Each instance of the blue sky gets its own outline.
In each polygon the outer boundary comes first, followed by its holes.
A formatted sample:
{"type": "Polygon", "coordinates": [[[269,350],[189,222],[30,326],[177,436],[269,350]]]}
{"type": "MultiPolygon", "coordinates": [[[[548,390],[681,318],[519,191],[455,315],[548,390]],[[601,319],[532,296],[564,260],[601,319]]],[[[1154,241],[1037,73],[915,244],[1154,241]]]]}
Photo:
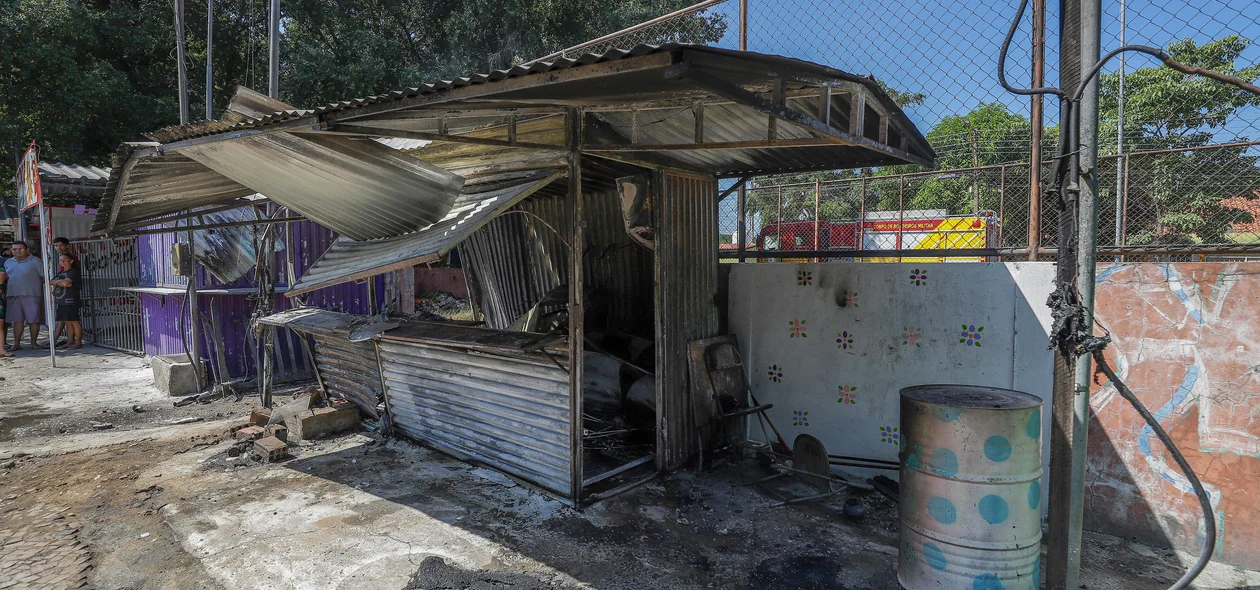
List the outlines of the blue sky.
{"type": "MultiPolygon", "coordinates": [[[[910,0],[859,1],[855,0],[749,0],[749,50],[805,59],[858,74],[871,75],[900,90],[927,94],[924,104],[907,109],[907,114],[925,135],[943,117],[966,113],[983,102],[1001,102],[1015,112],[1028,116],[1029,99],[1008,93],[997,83],[997,55],[1018,4],[1017,0],[919,2],[910,0]]],[[[1126,43],[1165,47],[1173,41],[1189,37],[1201,43],[1235,33],[1260,42],[1260,3],[1249,0],[1126,0],[1126,43]]],[[[1007,77],[1017,86],[1028,84],[1030,77],[1030,14],[1026,14],[1016,35],[1007,66],[1007,77]]],[[[1058,1],[1047,0],[1046,78],[1051,85],[1057,80],[1058,1]]],[[[1260,108],[1243,111],[1227,128],[1217,132],[1219,141],[1232,141],[1240,137],[1260,138],[1260,108]]],[[[1120,46],[1120,0],[1102,0],[1102,52],[1120,46]]],[[[711,9],[725,15],[730,27],[718,46],[738,47],[738,2],[733,0],[711,9]]],[[[729,234],[734,228],[734,198],[723,203],[721,231],[729,234]]],[[[1157,64],[1153,58],[1129,54],[1126,71],[1157,64]]],[[[1243,54],[1240,67],[1260,62],[1260,43],[1256,43],[1243,54]]],[[[1057,122],[1057,106],[1053,100],[1047,100],[1047,125],[1057,122]]],[[[1105,71],[1119,71],[1119,60],[1113,60],[1105,71]]]]}

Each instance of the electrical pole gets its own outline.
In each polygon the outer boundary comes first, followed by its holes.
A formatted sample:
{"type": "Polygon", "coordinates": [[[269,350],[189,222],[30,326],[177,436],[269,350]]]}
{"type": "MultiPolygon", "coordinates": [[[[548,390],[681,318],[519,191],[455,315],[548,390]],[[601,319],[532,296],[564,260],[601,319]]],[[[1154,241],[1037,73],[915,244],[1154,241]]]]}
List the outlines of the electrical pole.
{"type": "Polygon", "coordinates": [[[189,120],[188,85],[187,70],[185,51],[185,43],[184,0],[175,0],[175,19],[177,50],[178,93],[180,124],[187,124],[189,120]]]}
{"type": "MultiPolygon", "coordinates": [[[[1048,548],[1046,571],[1048,588],[1079,589],[1085,477],[1090,403],[1091,358],[1088,354],[1068,359],[1056,350],[1052,414],[1048,548]]],[[[1092,330],[1097,234],[1098,78],[1094,77],[1086,87],[1073,118],[1079,125],[1079,177],[1068,179],[1064,191],[1079,190],[1077,206],[1079,213],[1076,223],[1076,260],[1060,258],[1060,265],[1075,265],[1076,287],[1084,310],[1086,330],[1092,330]]],[[[1091,70],[1100,57],[1101,0],[1061,0],[1060,88],[1070,96],[1078,92],[1083,74],[1091,70]]],[[[1071,220],[1064,219],[1059,227],[1071,230],[1071,220]]],[[[1065,276],[1065,268],[1059,267],[1059,276],[1065,276]]],[[[1071,125],[1073,120],[1064,120],[1060,125],[1071,125]]]]}
{"type": "Polygon", "coordinates": [[[269,14],[269,58],[268,95],[273,98],[278,98],[279,78],[279,36],[280,4],[279,0],[269,0],[270,9],[269,14]]]}
{"type": "MultiPolygon", "coordinates": [[[[1028,237],[1029,260],[1037,260],[1041,236],[1041,192],[1042,150],[1044,123],[1044,94],[1033,94],[1030,99],[1031,144],[1030,149],[1030,191],[1028,237]]],[[[1044,86],[1045,49],[1045,0],[1033,0],[1032,25],[1032,76],[1031,87],[1039,88],[1044,86]]]]}
{"type": "Polygon", "coordinates": [[[213,70],[212,55],[213,51],[214,13],[214,0],[207,0],[207,40],[205,74],[205,120],[213,120],[213,70]]]}

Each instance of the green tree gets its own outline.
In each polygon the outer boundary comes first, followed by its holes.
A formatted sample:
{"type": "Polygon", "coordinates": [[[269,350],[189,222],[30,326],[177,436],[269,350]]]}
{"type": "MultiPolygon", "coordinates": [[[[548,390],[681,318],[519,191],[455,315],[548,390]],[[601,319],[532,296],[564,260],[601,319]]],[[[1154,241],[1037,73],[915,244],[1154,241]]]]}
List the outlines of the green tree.
{"type": "MultiPolygon", "coordinates": [[[[1244,211],[1221,206],[1221,201],[1244,193],[1260,184],[1257,156],[1249,156],[1244,148],[1218,148],[1132,157],[1129,163],[1127,202],[1127,240],[1129,244],[1227,243],[1232,223],[1246,223],[1251,216],[1244,211]]],[[[1260,105],[1260,97],[1237,88],[1160,66],[1151,66],[1125,74],[1125,152],[1199,147],[1216,143],[1215,134],[1235,119],[1241,110],[1260,105]]],[[[1252,83],[1260,76],[1260,64],[1239,68],[1236,62],[1251,43],[1235,34],[1200,45],[1189,39],[1173,42],[1166,50],[1175,59],[1186,64],[1233,75],[1252,83]]],[[[1104,74],[1100,88],[1101,128],[1102,147],[1108,153],[1114,153],[1118,124],[1119,74],[1104,74]]],[[[1114,183],[1100,191],[1104,209],[1115,202],[1114,183]]]]}
{"type": "MultiPolygon", "coordinates": [[[[581,0],[454,0],[448,1],[380,0],[296,0],[287,11],[285,64],[282,76],[283,98],[298,106],[315,106],[351,96],[363,96],[518,64],[689,5],[688,0],[634,0],[593,5],[581,0]]],[[[656,28],[642,41],[657,43],[672,41],[706,43],[722,38],[727,24],[721,15],[701,13],[656,28]]]]}
{"type": "MultiPolygon", "coordinates": [[[[43,159],[107,166],[119,142],[144,139],[140,133],[178,123],[174,17],[170,0],[6,0],[0,6],[0,142],[6,155],[0,159],[0,194],[12,194],[13,156],[33,139],[40,143],[43,159]]],[[[637,0],[592,4],[575,0],[286,0],[282,5],[281,99],[302,108],[516,64],[691,4],[689,0],[637,0]]],[[[215,2],[214,106],[221,110],[238,84],[266,91],[267,5],[259,0],[220,0],[215,2]]],[[[205,3],[188,2],[185,9],[191,119],[204,116],[205,3]]],[[[700,14],[655,29],[640,42],[708,42],[721,38],[727,24],[721,15],[700,14]]]]}

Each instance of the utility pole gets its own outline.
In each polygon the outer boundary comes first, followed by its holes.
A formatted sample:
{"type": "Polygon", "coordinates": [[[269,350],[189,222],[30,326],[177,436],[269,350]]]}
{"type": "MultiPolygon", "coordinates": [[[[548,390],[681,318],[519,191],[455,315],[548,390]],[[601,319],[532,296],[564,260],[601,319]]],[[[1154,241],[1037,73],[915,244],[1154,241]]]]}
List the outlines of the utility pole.
{"type": "Polygon", "coordinates": [[[205,74],[205,120],[213,120],[213,70],[212,55],[213,51],[214,13],[214,0],[207,0],[207,40],[205,74]]]}
{"type": "Polygon", "coordinates": [[[978,148],[977,133],[970,120],[966,121],[972,152],[973,160],[972,183],[972,188],[974,203],[974,214],[978,216],[980,211],[979,172],[978,148]]]}
{"type": "MultiPolygon", "coordinates": [[[[1030,191],[1028,236],[1029,260],[1033,261],[1037,259],[1041,235],[1041,192],[1042,150],[1044,123],[1044,94],[1035,94],[1030,97],[1031,144],[1030,149],[1030,191]]],[[[1033,0],[1032,23],[1032,74],[1031,87],[1039,88],[1044,86],[1045,49],[1045,0],[1033,0]]]]}
{"type": "Polygon", "coordinates": [[[269,74],[268,95],[273,98],[278,98],[279,78],[279,36],[280,4],[279,0],[269,0],[270,9],[269,14],[269,35],[268,39],[269,47],[269,74]]]}
{"type": "MultiPolygon", "coordinates": [[[[1127,161],[1123,156],[1125,148],[1124,139],[1125,76],[1126,70],[1125,53],[1120,53],[1119,58],[1120,62],[1117,113],[1117,147],[1116,172],[1114,244],[1118,247],[1124,245],[1123,226],[1124,212],[1125,178],[1123,172],[1127,165],[1127,161]]],[[[1119,19],[1120,25],[1120,46],[1126,45],[1126,0],[1120,0],[1119,19]]]]}
{"type": "Polygon", "coordinates": [[[175,19],[177,50],[178,93],[180,124],[187,124],[189,120],[188,85],[187,70],[185,51],[185,43],[184,0],[175,0],[175,19]]]}
{"type": "MultiPolygon", "coordinates": [[[[1052,415],[1048,549],[1046,569],[1048,588],[1080,588],[1079,580],[1083,519],[1083,508],[1090,402],[1091,358],[1088,354],[1066,359],[1056,351],[1052,415]]],[[[1079,177],[1067,179],[1065,190],[1079,189],[1076,251],[1076,260],[1062,259],[1059,264],[1075,264],[1077,289],[1085,314],[1085,330],[1092,330],[1097,235],[1098,77],[1094,77],[1087,86],[1074,116],[1079,125],[1079,177]]],[[[1083,74],[1091,70],[1100,57],[1101,0],[1061,0],[1061,88],[1070,96],[1078,91],[1083,74]]]]}

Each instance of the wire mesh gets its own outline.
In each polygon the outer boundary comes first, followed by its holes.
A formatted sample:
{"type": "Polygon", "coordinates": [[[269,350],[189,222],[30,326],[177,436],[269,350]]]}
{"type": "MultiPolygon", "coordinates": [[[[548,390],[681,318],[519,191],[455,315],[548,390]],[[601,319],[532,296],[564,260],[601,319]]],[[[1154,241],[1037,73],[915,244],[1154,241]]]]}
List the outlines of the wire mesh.
{"type": "MultiPolygon", "coordinates": [[[[696,42],[739,49],[743,22],[749,51],[790,56],[877,78],[937,152],[937,172],[919,177],[917,166],[761,180],[749,196],[746,244],[755,243],[772,221],[795,242],[838,248],[849,238],[832,238],[830,223],[885,216],[922,223],[930,217],[973,215],[988,211],[997,231],[984,239],[987,248],[1053,248],[1058,232],[1056,203],[1043,201],[1034,216],[1030,164],[1033,154],[1033,130],[1041,125],[1043,158],[1051,156],[1058,134],[1058,101],[1046,98],[1042,121],[1034,121],[1033,99],[1003,91],[996,79],[998,51],[1018,3],[1005,0],[922,2],[907,0],[872,3],[849,0],[732,0],[703,2],[682,13],[582,47],[570,54],[670,41],[696,42]],[[766,194],[784,191],[783,212],[767,208],[766,194]],[[820,182],[817,214],[808,194],[820,182]]],[[[1098,245],[1103,250],[1182,247],[1190,255],[1260,247],[1260,97],[1205,78],[1180,74],[1143,55],[1129,54],[1107,63],[1100,78],[1098,245]]],[[[1103,53],[1127,43],[1161,47],[1179,61],[1256,81],[1260,74],[1260,3],[1225,0],[1159,0],[1134,4],[1126,0],[1102,0],[1101,46],[1103,53]]],[[[1007,78],[1018,86],[1031,85],[1034,68],[1033,18],[1027,13],[1019,24],[1006,65],[1007,78]]],[[[1058,2],[1044,2],[1044,81],[1057,85],[1060,67],[1058,2]]],[[[727,250],[734,249],[739,217],[734,197],[721,203],[720,228],[727,250]]],[[[873,247],[899,243],[897,236],[867,236],[873,247]]],[[[1041,166],[1041,179],[1048,179],[1049,164],[1041,166]]]]}

